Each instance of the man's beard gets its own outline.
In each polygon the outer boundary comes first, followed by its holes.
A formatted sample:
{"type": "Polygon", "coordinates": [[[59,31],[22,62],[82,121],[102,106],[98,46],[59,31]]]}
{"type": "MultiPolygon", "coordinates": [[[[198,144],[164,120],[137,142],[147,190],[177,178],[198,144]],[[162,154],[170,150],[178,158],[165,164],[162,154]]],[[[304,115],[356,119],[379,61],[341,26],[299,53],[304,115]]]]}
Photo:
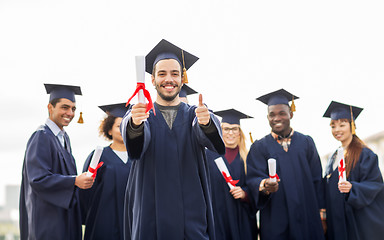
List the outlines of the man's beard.
{"type": "Polygon", "coordinates": [[[161,86],[157,85],[156,85],[155,89],[156,89],[158,94],[163,100],[168,101],[173,101],[178,95],[180,93],[181,87],[176,85],[175,86],[178,90],[174,95],[166,96],[160,91],[161,86]]]}

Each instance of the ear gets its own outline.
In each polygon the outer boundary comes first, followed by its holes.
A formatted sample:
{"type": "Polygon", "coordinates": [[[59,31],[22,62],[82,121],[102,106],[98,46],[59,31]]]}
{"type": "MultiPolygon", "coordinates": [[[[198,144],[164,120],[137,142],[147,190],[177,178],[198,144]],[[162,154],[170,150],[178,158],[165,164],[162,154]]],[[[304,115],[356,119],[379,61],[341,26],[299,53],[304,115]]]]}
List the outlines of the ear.
{"type": "Polygon", "coordinates": [[[49,112],[49,116],[50,116],[53,109],[54,108],[52,104],[50,103],[48,103],[47,108],[49,112]]]}
{"type": "Polygon", "coordinates": [[[293,113],[294,112],[290,111],[290,119],[294,118],[293,117],[293,113]]]}
{"type": "Polygon", "coordinates": [[[151,77],[152,85],[155,86],[155,79],[153,75],[151,75],[151,77]]]}

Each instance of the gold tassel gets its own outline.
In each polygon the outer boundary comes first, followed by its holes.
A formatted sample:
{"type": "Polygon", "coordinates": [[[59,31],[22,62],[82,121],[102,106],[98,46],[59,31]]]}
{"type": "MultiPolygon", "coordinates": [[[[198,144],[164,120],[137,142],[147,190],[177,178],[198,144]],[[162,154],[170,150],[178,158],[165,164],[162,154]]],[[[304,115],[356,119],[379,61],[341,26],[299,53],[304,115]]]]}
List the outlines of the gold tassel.
{"type": "Polygon", "coordinates": [[[356,135],[356,128],[353,116],[352,110],[352,106],[350,106],[351,118],[351,129],[352,135],[356,135]]]}
{"type": "Polygon", "coordinates": [[[296,108],[294,102],[294,96],[292,96],[292,101],[291,105],[290,109],[291,107],[291,112],[295,112],[296,110],[296,108]]]}
{"type": "Polygon", "coordinates": [[[182,53],[183,67],[183,77],[182,82],[184,83],[188,83],[187,73],[186,70],[185,66],[184,55],[184,54],[182,49],[182,53]]]}
{"type": "Polygon", "coordinates": [[[80,114],[79,119],[77,123],[82,124],[84,123],[82,115],[82,112],[80,112],[80,114]]]}
{"type": "Polygon", "coordinates": [[[254,142],[253,139],[251,132],[249,132],[251,144],[252,143],[254,142]]]}

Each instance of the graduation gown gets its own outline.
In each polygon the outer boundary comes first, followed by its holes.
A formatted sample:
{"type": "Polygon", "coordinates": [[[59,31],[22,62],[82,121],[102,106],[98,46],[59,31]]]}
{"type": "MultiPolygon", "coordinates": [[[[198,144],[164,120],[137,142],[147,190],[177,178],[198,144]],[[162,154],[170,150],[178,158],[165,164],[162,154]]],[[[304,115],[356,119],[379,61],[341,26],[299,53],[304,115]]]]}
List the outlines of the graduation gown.
{"type": "Polygon", "coordinates": [[[351,191],[347,194],[341,193],[338,189],[338,180],[339,176],[337,168],[329,175],[324,178],[326,198],[327,220],[327,239],[332,240],[361,240],[365,239],[374,240],[384,239],[384,187],[381,173],[378,164],[378,156],[366,147],[362,151],[358,161],[355,166],[351,171],[348,180],[352,185],[351,191]]]}
{"type": "Polygon", "coordinates": [[[323,197],[321,190],[322,169],[319,157],[314,143],[311,137],[302,134],[298,132],[294,132],[288,152],[285,152],[283,148],[270,134],[252,144],[247,159],[248,168],[247,183],[255,201],[256,207],[260,209],[260,232],[262,240],[271,239],[277,239],[282,240],[286,239],[307,240],[324,239],[324,234],[321,223],[319,210],[323,203],[323,197]],[[276,159],[276,171],[281,180],[278,191],[269,195],[259,192],[260,181],[265,178],[269,178],[267,161],[270,157],[276,159]]]}
{"type": "Polygon", "coordinates": [[[32,240],[37,239],[81,239],[82,235],[81,224],[81,218],[78,195],[78,190],[75,186],[75,180],[77,173],[74,157],[61,145],[58,139],[46,125],[45,125],[40,127],[37,131],[33,133],[27,144],[22,173],[22,181],[20,195],[20,238],[32,240]]]}
{"type": "MultiPolygon", "coordinates": [[[[90,189],[80,189],[79,193],[80,197],[80,203],[82,214],[82,222],[86,225],[84,239],[90,239],[94,240],[99,239],[115,239],[113,240],[123,239],[123,226],[124,198],[125,190],[131,164],[129,159],[126,164],[117,156],[109,146],[104,148],[100,159],[104,164],[98,169],[94,184],[90,189]]],[[[88,157],[84,165],[83,172],[87,171],[94,152],[94,150],[88,157]]]]}
{"type": "Polygon", "coordinates": [[[217,157],[222,157],[230,173],[233,180],[240,180],[236,185],[241,187],[247,194],[250,201],[251,201],[249,192],[245,180],[244,162],[240,159],[240,155],[239,153],[230,165],[225,157],[209,150],[207,150],[207,157],[210,167],[210,174],[212,193],[212,200],[215,228],[216,239],[221,240],[238,240],[257,239],[256,210],[251,206],[252,202],[248,202],[238,199],[234,199],[232,195],[229,191],[229,187],[214,161],[217,157]]]}
{"type": "Polygon", "coordinates": [[[144,123],[144,136],[135,141],[129,140],[126,135],[126,127],[131,116],[130,112],[123,118],[121,126],[122,135],[126,144],[129,157],[133,161],[127,185],[125,211],[126,225],[125,239],[214,239],[214,228],[207,161],[205,154],[205,147],[213,150],[217,149],[222,155],[226,151],[221,138],[221,130],[219,121],[211,112],[211,124],[214,124],[218,133],[210,140],[200,127],[195,116],[195,106],[191,106],[181,102],[171,130],[155,104],[156,116],[150,110],[150,116],[144,123]]]}

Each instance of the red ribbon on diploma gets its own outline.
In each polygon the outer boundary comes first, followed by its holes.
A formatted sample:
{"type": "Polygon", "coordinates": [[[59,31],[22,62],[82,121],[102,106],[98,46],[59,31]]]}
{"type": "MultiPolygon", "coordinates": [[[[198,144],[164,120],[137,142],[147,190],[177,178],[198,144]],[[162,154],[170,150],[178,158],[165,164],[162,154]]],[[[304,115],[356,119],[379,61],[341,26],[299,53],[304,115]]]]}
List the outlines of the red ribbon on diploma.
{"type": "Polygon", "coordinates": [[[147,112],[151,109],[153,109],[154,115],[156,115],[155,112],[154,106],[149,92],[145,88],[145,83],[142,83],[138,82],[136,88],[135,92],[133,94],[128,100],[126,104],[126,108],[127,107],[129,103],[132,99],[139,91],[139,90],[143,90],[144,95],[145,97],[148,101],[146,112],[147,112]]]}
{"type": "Polygon", "coordinates": [[[223,170],[222,174],[226,182],[231,184],[231,185],[235,187],[236,185],[239,181],[240,180],[233,180],[231,176],[227,176],[225,172],[223,170]]]}
{"type": "Polygon", "coordinates": [[[338,167],[339,175],[339,179],[344,177],[343,176],[343,175],[345,171],[345,168],[343,163],[344,163],[343,159],[341,159],[340,162],[340,167],[338,167]]]}
{"type": "Polygon", "coordinates": [[[95,179],[97,172],[97,171],[103,164],[103,162],[99,162],[95,169],[94,169],[90,167],[88,169],[89,172],[92,173],[92,178],[95,179]]]}
{"type": "Polygon", "coordinates": [[[279,175],[278,177],[277,173],[273,176],[269,175],[270,178],[277,178],[275,179],[279,180],[279,175]]]}

